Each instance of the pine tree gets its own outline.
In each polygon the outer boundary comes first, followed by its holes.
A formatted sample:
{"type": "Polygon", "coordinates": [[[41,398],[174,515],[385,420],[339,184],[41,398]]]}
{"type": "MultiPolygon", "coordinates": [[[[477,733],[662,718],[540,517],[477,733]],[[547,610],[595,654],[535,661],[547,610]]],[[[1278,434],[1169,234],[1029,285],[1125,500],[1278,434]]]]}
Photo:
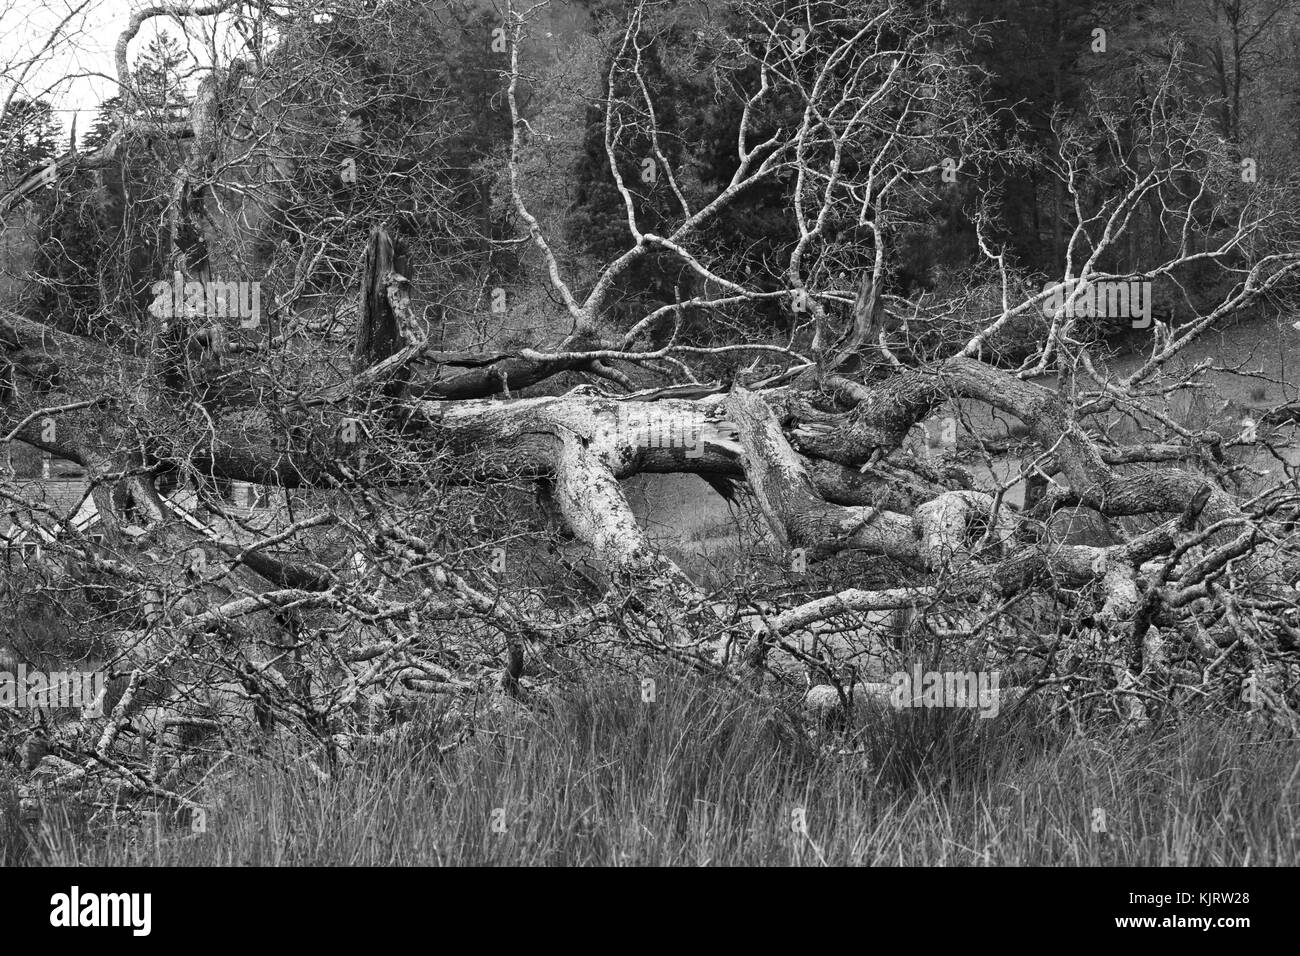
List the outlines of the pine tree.
{"type": "Polygon", "coordinates": [[[117,122],[117,116],[122,106],[122,100],[120,96],[114,96],[101,102],[86,134],[83,141],[83,148],[87,151],[92,151],[100,148],[105,145],[116,130],[117,122]]]}
{"type": "Polygon", "coordinates": [[[62,137],[61,128],[55,120],[49,103],[41,100],[16,99],[0,121],[0,181],[7,187],[36,167],[53,159],[57,154],[59,141],[62,137]]]}
{"type": "Polygon", "coordinates": [[[169,33],[158,33],[136,60],[135,79],[140,101],[140,108],[152,119],[167,121],[183,120],[188,112],[189,100],[185,93],[181,70],[187,59],[187,55],[179,43],[169,33]]]}

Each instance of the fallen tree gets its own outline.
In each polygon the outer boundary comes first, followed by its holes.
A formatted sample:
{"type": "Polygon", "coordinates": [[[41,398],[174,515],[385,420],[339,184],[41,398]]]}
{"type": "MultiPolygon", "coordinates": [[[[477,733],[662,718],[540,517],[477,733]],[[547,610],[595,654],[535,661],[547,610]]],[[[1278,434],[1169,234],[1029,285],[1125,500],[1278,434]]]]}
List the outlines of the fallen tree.
{"type": "MultiPolygon", "coordinates": [[[[229,316],[153,315],[134,342],[114,346],[14,314],[0,316],[0,432],[86,468],[102,536],[96,538],[8,482],[0,488],[16,526],[43,543],[41,557],[6,574],[11,586],[56,600],[94,632],[94,654],[115,677],[97,715],[58,729],[58,779],[77,782],[90,772],[185,804],[186,745],[224,733],[301,734],[327,763],[401,726],[401,715],[428,697],[470,710],[484,693],[527,699],[591,661],[643,674],[662,660],[758,689],[803,675],[810,700],[843,707],[882,688],[880,668],[908,659],[1007,671],[1023,693],[1048,692],[1059,705],[1141,721],[1163,709],[1205,705],[1296,724],[1298,505],[1294,465],[1246,483],[1236,453],[1290,443],[1285,417],[1245,436],[1185,424],[1163,406],[1166,395],[1199,386],[1207,367],[1175,372],[1176,359],[1207,329],[1289,291],[1300,261],[1285,193],[1233,194],[1221,175],[1229,160],[1196,119],[1160,113],[1158,88],[1148,129],[1098,134],[1117,156],[1105,191],[1082,188],[1093,142],[1066,137],[1055,169],[1079,200],[1065,271],[1056,286],[1029,292],[976,218],[995,305],[886,297],[889,240],[903,212],[942,183],[944,147],[974,163],[989,146],[960,64],[942,59],[936,28],[886,3],[862,12],[828,8],[808,59],[770,8],[743,5],[762,42],[719,44],[716,65],[744,89],[734,176],[712,197],[682,185],[660,148],[642,60],[653,39],[653,9],[634,7],[610,61],[601,113],[610,178],[625,204],[628,247],[579,290],[530,207],[524,170],[530,128],[517,98],[526,14],[511,12],[505,88],[513,120],[506,180],[511,205],[569,326],[516,349],[435,348],[409,250],[382,227],[367,242],[351,342],[338,343],[291,319],[242,339],[229,316]],[[747,544],[771,557],[766,577],[714,587],[660,547],[637,519],[625,482],[651,474],[696,474],[766,524],[747,544]],[[1237,279],[1218,307],[1152,339],[1147,359],[1123,379],[1108,373],[1072,304],[1093,283],[1158,280],[1191,263],[1213,263],[1237,279]],[[701,236],[745,188],[793,179],[788,212],[798,236],[774,277],[726,276],[701,236]],[[604,320],[612,287],[633,263],[650,254],[673,257],[697,288],[614,333],[604,320]],[[1015,423],[1014,448],[991,449],[978,427],[963,428],[966,444],[1010,469],[977,476],[948,451],[926,458],[915,438],[926,422],[978,404],[1015,423]],[[1156,203],[1184,229],[1181,249],[1136,277],[1101,269],[1139,207],[1156,203]],[[670,232],[641,224],[645,201],[625,178],[624,144],[636,135],[652,145],[649,160],[680,206],[670,232]],[[783,338],[700,343],[684,334],[687,314],[725,331],[728,316],[774,300],[791,305],[783,338]],[[284,520],[259,524],[217,493],[231,480],[273,488],[284,520]],[[1051,520],[1071,508],[1105,528],[1105,542],[1060,540],[1051,520]],[[1052,486],[1037,502],[1013,503],[1011,489],[1041,474],[1052,486]],[[217,518],[185,520],[174,500],[187,487],[217,518]],[[1117,416],[1135,423],[1141,439],[1117,445],[1107,435],[1117,416]],[[759,121],[770,100],[782,98],[793,129],[759,121]],[[853,288],[836,286],[834,264],[861,263],[853,288]],[[828,223],[849,220],[867,241],[832,238],[828,223]]],[[[200,144],[178,172],[175,217],[196,217],[226,168],[214,146],[248,117],[220,120],[201,97],[188,132],[200,144]]],[[[199,229],[172,228],[171,264],[188,284],[211,282],[199,229]]],[[[301,281],[275,307],[290,317],[301,281]]]]}

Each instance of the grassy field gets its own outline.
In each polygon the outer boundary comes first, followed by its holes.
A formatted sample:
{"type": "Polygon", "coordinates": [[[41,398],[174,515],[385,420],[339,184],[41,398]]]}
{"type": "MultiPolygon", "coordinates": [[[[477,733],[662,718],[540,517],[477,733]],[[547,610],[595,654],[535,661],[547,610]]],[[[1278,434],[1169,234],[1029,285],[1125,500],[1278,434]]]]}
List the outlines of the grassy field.
{"type": "Polygon", "coordinates": [[[14,864],[369,865],[451,864],[602,865],[1009,865],[1264,865],[1300,863],[1300,741],[1225,723],[1156,727],[1138,734],[1072,731],[1026,709],[987,721],[950,710],[869,713],[852,737],[815,743],[777,708],[688,681],[660,683],[656,703],[643,703],[636,684],[592,686],[524,712],[487,714],[473,737],[452,752],[440,753],[433,719],[403,742],[362,756],[356,765],[325,779],[301,759],[267,759],[220,767],[197,797],[210,807],[204,834],[146,826],[99,827],[66,807],[49,806],[40,825],[21,825],[10,795],[0,830],[0,860],[14,864]]]}

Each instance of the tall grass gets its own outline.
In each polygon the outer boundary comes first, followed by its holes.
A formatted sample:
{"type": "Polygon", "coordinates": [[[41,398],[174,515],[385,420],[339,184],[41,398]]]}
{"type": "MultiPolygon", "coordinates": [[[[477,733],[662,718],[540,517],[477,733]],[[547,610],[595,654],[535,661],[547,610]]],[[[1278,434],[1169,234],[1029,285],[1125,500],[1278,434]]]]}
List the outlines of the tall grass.
{"type": "Polygon", "coordinates": [[[443,755],[432,721],[400,743],[362,755],[357,763],[324,779],[302,759],[261,760],[212,775],[199,798],[209,806],[206,833],[88,824],[67,808],[48,807],[41,825],[0,827],[0,859],[36,864],[397,865],[423,864],[626,865],[916,864],[937,865],[1074,864],[1188,865],[1296,863],[1300,813],[1300,743],[1247,728],[1205,724],[1160,727],[1137,736],[1116,731],[1088,734],[1053,725],[1026,709],[990,720],[947,710],[873,711],[852,735],[815,739],[776,704],[757,702],[696,681],[664,678],[654,703],[644,703],[635,684],[579,688],[530,709],[486,715],[471,740],[443,755]]]}

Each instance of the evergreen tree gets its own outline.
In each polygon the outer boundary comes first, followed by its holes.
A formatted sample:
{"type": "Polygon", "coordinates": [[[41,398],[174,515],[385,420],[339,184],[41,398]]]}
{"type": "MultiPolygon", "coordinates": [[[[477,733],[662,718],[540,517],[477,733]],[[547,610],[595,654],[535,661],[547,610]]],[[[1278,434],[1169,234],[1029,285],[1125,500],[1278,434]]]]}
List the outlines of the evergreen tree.
{"type": "Polygon", "coordinates": [[[168,33],[158,33],[136,60],[135,78],[141,109],[152,119],[166,121],[179,121],[186,117],[190,101],[185,92],[181,69],[188,59],[185,49],[168,33]]]}
{"type": "Polygon", "coordinates": [[[54,118],[50,104],[41,100],[14,99],[0,123],[0,182],[7,188],[34,168],[53,159],[57,154],[62,132],[54,118]]]}
{"type": "Polygon", "coordinates": [[[113,134],[117,126],[117,115],[122,107],[122,100],[120,96],[114,96],[101,102],[86,134],[83,140],[83,148],[88,151],[96,150],[104,146],[113,134]]]}

